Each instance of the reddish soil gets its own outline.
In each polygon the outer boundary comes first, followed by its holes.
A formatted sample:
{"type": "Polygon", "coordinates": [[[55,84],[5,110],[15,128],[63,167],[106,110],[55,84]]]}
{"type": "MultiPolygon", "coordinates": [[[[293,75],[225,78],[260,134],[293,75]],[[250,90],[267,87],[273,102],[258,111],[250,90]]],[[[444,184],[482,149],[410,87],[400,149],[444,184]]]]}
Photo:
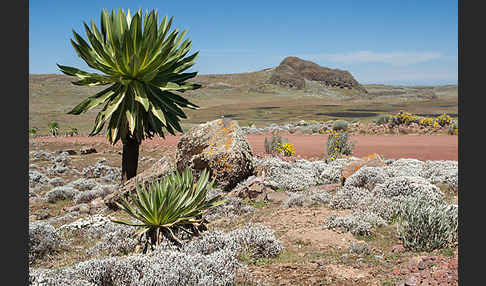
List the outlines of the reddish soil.
{"type": "MultiPolygon", "coordinates": [[[[415,158],[421,160],[458,160],[458,135],[433,135],[429,136],[417,135],[351,135],[350,140],[355,142],[354,152],[353,156],[362,157],[376,152],[382,155],[386,158],[415,158]]],[[[327,135],[315,134],[317,135],[294,135],[291,134],[282,136],[288,138],[290,143],[294,144],[296,155],[305,158],[326,157],[325,150],[327,135]]],[[[30,140],[36,142],[53,142],[90,144],[95,143],[107,143],[105,136],[87,137],[76,136],[77,137],[40,137],[30,140]]],[[[167,136],[165,140],[158,138],[144,141],[143,146],[163,145],[176,146],[181,135],[176,136],[167,136]]],[[[265,135],[248,135],[247,137],[252,147],[254,153],[260,154],[264,152],[264,143],[265,135]]]]}

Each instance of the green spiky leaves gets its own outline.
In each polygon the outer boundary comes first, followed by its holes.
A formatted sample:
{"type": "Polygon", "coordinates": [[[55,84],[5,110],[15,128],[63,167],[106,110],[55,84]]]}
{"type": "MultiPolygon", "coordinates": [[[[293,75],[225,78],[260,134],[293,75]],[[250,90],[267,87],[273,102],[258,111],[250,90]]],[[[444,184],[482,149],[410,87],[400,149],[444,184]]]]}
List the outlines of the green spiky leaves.
{"type": "Polygon", "coordinates": [[[203,212],[208,209],[219,205],[225,202],[220,200],[220,196],[207,200],[208,191],[213,188],[214,180],[209,182],[209,172],[203,171],[199,179],[196,183],[190,169],[186,169],[183,173],[175,172],[168,175],[161,180],[145,185],[141,185],[137,184],[136,193],[131,195],[130,202],[124,198],[116,205],[131,217],[137,220],[137,222],[133,222],[114,220],[114,222],[132,226],[140,227],[136,234],[147,236],[147,241],[154,245],[158,245],[163,236],[176,244],[180,244],[176,234],[181,231],[197,236],[201,230],[205,228],[202,216],[203,212]]]}
{"type": "Polygon", "coordinates": [[[129,9],[127,13],[120,9],[117,14],[114,10],[110,14],[103,8],[99,29],[92,20],[90,25],[83,23],[87,41],[73,30],[74,38],[71,42],[78,56],[84,60],[88,66],[101,72],[103,74],[91,73],[72,67],[57,65],[64,74],[76,77],[75,85],[88,86],[110,85],[96,94],[87,98],[67,113],[77,115],[104,104],[103,109],[99,112],[90,135],[96,135],[106,126],[107,139],[113,144],[130,136],[140,142],[146,138],[152,138],[155,134],[164,138],[164,131],[174,135],[176,131],[182,132],[179,118],[187,118],[182,108],[196,109],[199,107],[174,92],[198,89],[201,85],[185,82],[197,75],[197,72],[183,73],[193,65],[198,52],[188,56],[192,42],[188,39],[184,39],[186,31],[170,30],[173,18],[164,17],[159,25],[158,13],[155,9],[142,15],[141,9],[132,16],[129,9]]]}

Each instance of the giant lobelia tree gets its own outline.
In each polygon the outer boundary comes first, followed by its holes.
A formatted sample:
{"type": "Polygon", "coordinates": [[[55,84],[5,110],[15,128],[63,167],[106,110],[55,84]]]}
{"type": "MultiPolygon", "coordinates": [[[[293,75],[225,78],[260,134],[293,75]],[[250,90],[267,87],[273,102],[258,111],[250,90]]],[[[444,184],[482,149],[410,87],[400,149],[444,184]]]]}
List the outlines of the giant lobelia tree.
{"type": "Polygon", "coordinates": [[[193,43],[189,39],[183,40],[187,31],[180,32],[176,29],[169,33],[173,18],[168,19],[166,15],[159,25],[157,10],[147,11],[143,17],[141,10],[131,16],[129,9],[126,14],[122,9],[109,13],[103,8],[99,30],[92,20],[90,26],[84,23],[87,39],[89,43],[73,30],[74,38],[71,42],[78,56],[84,60],[88,66],[101,72],[101,74],[88,72],[72,67],[57,65],[64,74],[77,77],[79,81],[71,82],[75,85],[86,86],[108,85],[107,88],[87,98],[67,113],[78,115],[103,104],[104,106],[97,116],[90,136],[100,133],[105,125],[107,138],[114,146],[120,139],[123,144],[122,163],[122,184],[137,174],[139,147],[142,141],[155,135],[165,138],[164,131],[174,135],[176,131],[183,132],[179,122],[181,118],[187,118],[182,108],[196,109],[199,107],[174,92],[198,89],[201,85],[185,82],[198,74],[195,72],[183,73],[193,65],[198,52],[186,57],[193,43]]]}

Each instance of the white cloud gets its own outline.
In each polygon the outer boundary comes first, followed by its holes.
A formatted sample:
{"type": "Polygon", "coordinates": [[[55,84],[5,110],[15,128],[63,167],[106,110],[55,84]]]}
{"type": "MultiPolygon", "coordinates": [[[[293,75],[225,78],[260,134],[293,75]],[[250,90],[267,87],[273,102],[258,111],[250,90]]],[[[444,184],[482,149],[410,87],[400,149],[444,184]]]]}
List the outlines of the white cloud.
{"type": "Polygon", "coordinates": [[[444,56],[438,52],[394,52],[380,53],[369,51],[357,51],[355,52],[344,53],[326,54],[302,55],[298,56],[305,59],[309,59],[322,62],[327,61],[345,64],[372,63],[381,63],[396,66],[405,66],[417,64],[441,58],[444,56]]]}

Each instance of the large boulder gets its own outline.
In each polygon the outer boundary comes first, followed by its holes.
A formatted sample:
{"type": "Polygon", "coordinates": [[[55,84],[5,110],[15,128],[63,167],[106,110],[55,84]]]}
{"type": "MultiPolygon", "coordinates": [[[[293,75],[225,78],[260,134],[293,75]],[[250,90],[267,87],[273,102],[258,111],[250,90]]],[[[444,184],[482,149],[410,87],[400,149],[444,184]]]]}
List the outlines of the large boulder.
{"type": "Polygon", "coordinates": [[[177,147],[176,165],[179,172],[187,168],[191,168],[196,178],[203,169],[207,169],[211,172],[211,176],[223,191],[227,191],[233,188],[240,182],[244,180],[253,174],[254,166],[252,151],[244,133],[242,131],[236,122],[226,118],[205,123],[191,129],[180,138],[177,147]]]}

